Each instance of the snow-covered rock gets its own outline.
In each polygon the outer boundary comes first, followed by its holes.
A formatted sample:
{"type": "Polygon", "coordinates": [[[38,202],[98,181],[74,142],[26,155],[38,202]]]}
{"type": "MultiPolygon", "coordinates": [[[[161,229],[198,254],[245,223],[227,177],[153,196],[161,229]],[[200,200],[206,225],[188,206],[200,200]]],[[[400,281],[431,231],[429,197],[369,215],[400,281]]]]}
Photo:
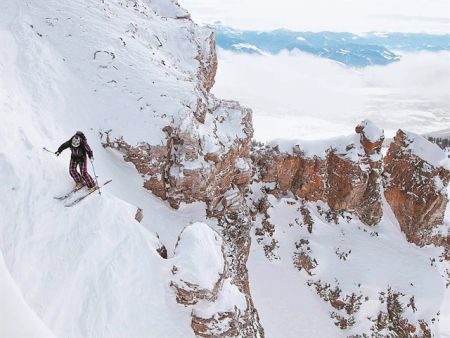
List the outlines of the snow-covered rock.
{"type": "MultiPolygon", "coordinates": [[[[446,277],[448,265],[445,261],[442,249],[434,247],[420,248],[408,242],[398,228],[398,223],[389,208],[385,203],[383,217],[379,224],[372,226],[365,225],[350,213],[333,215],[328,205],[322,202],[308,202],[296,196],[278,198],[268,192],[256,216],[253,238],[258,245],[252,247],[248,264],[253,300],[259,310],[260,320],[268,336],[299,337],[415,337],[444,336],[449,328],[446,322],[448,307],[446,299],[448,292],[443,281],[446,277]]],[[[257,191],[259,185],[253,185],[252,190],[257,191]]]]}
{"type": "Polygon", "coordinates": [[[433,242],[448,247],[449,243],[445,234],[441,235],[433,233],[434,229],[443,224],[444,214],[448,201],[446,188],[450,179],[450,161],[444,151],[421,136],[412,133],[399,130],[390,146],[384,161],[384,194],[408,240],[419,245],[425,245],[433,242]]]}
{"type": "Polygon", "coordinates": [[[343,137],[325,141],[306,142],[298,141],[276,141],[268,147],[256,147],[251,155],[258,169],[259,180],[266,183],[275,182],[276,186],[273,192],[282,193],[290,192],[295,195],[310,201],[316,201],[321,200],[327,202],[333,210],[355,211],[366,224],[376,224],[382,217],[380,190],[380,173],[382,161],[380,153],[384,137],[383,132],[369,121],[365,121],[356,127],[356,134],[347,137],[343,137]]]}
{"type": "Polygon", "coordinates": [[[222,286],[225,275],[225,264],[223,243],[221,237],[207,225],[203,223],[194,223],[183,230],[176,245],[173,261],[173,265],[172,272],[174,276],[171,282],[171,286],[176,290],[178,302],[185,305],[190,305],[195,304],[200,300],[204,299],[212,301],[217,297],[218,291],[222,286]]]}
{"type": "Polygon", "coordinates": [[[233,285],[229,279],[226,279],[214,303],[210,303],[204,302],[200,304],[193,309],[193,317],[192,326],[197,335],[201,337],[227,337],[242,336],[240,328],[240,323],[241,317],[247,307],[246,297],[239,291],[237,286],[233,285]]]}
{"type": "Polygon", "coordinates": [[[408,134],[406,143],[397,135],[384,161],[381,152],[384,134],[368,120],[358,125],[354,136],[319,142],[277,141],[267,147],[256,145],[252,155],[257,172],[256,180],[252,183],[247,203],[251,206],[255,221],[253,237],[259,246],[252,248],[249,260],[249,274],[254,304],[259,308],[260,320],[268,336],[301,337],[361,337],[370,336],[427,337],[445,335],[450,329],[444,322],[448,316],[447,288],[449,284],[448,216],[444,219],[448,179],[444,166],[446,159],[442,151],[417,135],[408,134]],[[408,242],[411,238],[402,222],[406,220],[417,220],[424,215],[423,223],[418,223],[412,229],[413,233],[428,234],[418,244],[432,244],[425,248],[419,248],[408,242]],[[392,192],[404,188],[405,200],[392,204],[392,192]],[[363,172],[363,185],[355,184],[358,172],[363,172]],[[431,225],[427,210],[439,217],[431,225]],[[292,324],[294,320],[309,324],[305,326],[292,324]],[[381,194],[382,183],[385,187],[386,201],[381,194]],[[420,196],[421,202],[415,206],[410,200],[415,201],[420,196]],[[274,291],[270,296],[265,293],[269,289],[274,291]],[[418,196],[411,192],[419,189],[418,196]],[[418,210],[416,216],[409,211],[418,210]],[[317,296],[324,303],[317,303],[317,296]],[[302,310],[305,305],[310,313],[302,310]],[[393,167],[401,163],[403,167],[393,167]],[[353,203],[354,207],[345,209],[353,203]],[[442,167],[433,167],[431,163],[442,167]]]}
{"type": "MultiPolygon", "coordinates": [[[[229,255],[224,254],[229,250],[219,234],[206,224],[202,223],[195,223],[186,227],[180,235],[175,249],[174,256],[171,260],[173,265],[172,270],[173,277],[170,284],[176,294],[177,302],[185,306],[192,307],[192,328],[197,336],[204,337],[230,337],[234,336],[257,337],[261,334],[258,330],[257,321],[248,316],[255,315],[253,306],[249,297],[248,282],[246,275],[231,266],[236,261],[229,255]],[[243,282],[247,287],[247,292],[243,292],[242,287],[243,282]],[[241,289],[237,284],[241,284],[241,289]]],[[[240,262],[244,267],[248,256],[244,256],[240,262]]],[[[237,247],[237,253],[242,253],[242,247],[237,247]]]]}

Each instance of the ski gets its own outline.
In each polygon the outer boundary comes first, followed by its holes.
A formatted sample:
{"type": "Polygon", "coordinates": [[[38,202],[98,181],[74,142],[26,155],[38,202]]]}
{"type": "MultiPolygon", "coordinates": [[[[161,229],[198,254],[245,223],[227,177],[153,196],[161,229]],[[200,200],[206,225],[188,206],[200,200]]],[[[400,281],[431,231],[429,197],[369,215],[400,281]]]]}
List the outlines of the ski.
{"type": "Polygon", "coordinates": [[[76,192],[82,189],[84,187],[82,187],[78,189],[75,188],[71,190],[71,191],[64,195],[55,197],[53,198],[59,200],[64,200],[71,196],[76,192]]]}
{"type": "Polygon", "coordinates": [[[113,180],[108,180],[101,185],[96,187],[96,189],[74,200],[69,203],[65,204],[65,207],[71,207],[77,204],[90,195],[95,192],[100,188],[111,182],[113,180]]]}

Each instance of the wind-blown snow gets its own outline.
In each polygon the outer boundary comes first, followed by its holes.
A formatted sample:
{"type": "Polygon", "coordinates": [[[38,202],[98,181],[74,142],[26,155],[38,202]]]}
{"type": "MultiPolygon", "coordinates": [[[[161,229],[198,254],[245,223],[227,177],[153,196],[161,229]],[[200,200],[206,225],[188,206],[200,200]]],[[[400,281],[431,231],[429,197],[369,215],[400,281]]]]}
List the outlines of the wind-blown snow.
{"type": "Polygon", "coordinates": [[[357,133],[352,135],[343,136],[322,140],[291,140],[279,139],[269,142],[268,145],[278,148],[281,152],[292,154],[295,150],[299,150],[303,153],[305,157],[312,158],[316,157],[318,158],[325,159],[329,151],[332,150],[338,155],[342,157],[350,160],[358,164],[360,160],[365,153],[360,141],[360,137],[357,133]]]}

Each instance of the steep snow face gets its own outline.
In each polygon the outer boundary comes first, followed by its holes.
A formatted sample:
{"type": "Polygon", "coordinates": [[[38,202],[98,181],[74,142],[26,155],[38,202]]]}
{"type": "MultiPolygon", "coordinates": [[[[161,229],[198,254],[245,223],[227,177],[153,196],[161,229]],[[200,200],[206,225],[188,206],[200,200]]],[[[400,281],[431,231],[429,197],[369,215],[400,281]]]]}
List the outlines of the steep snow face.
{"type": "Polygon", "coordinates": [[[19,2],[7,0],[0,4],[0,44],[9,48],[0,48],[0,108],[2,119],[0,126],[0,215],[0,248],[8,270],[30,307],[57,336],[72,337],[107,336],[193,337],[190,312],[176,304],[175,296],[169,285],[172,264],[160,257],[156,251],[160,244],[156,235],[147,229],[159,232],[170,253],[181,229],[194,220],[204,218],[204,207],[200,205],[191,206],[176,214],[141,188],[142,183],[135,169],[127,165],[113,152],[104,150],[99,144],[97,132],[102,128],[127,137],[131,143],[144,141],[158,145],[164,137],[161,127],[186,118],[186,106],[196,105],[199,94],[198,70],[201,63],[196,59],[200,48],[208,49],[210,44],[204,42],[211,32],[198,29],[189,19],[176,19],[187,15],[172,1],[113,1],[105,3],[97,1],[37,1],[19,2]],[[41,149],[43,145],[53,150],[78,129],[85,131],[95,156],[96,170],[100,180],[112,177],[113,183],[98,196],[93,195],[77,207],[66,208],[52,197],[69,190],[73,183],[68,174],[68,153],[63,153],[59,159],[41,149]],[[136,205],[142,206],[146,217],[141,225],[134,220],[136,205]]]}
{"type": "Polygon", "coordinates": [[[54,94],[50,104],[60,112],[59,117],[72,122],[74,127],[89,126],[95,129],[101,126],[105,130],[113,129],[115,135],[125,136],[131,145],[142,141],[157,145],[165,137],[162,127],[184,120],[197,104],[199,87],[198,74],[200,66],[199,52],[208,53],[209,44],[205,42],[211,33],[208,29],[200,30],[191,20],[172,18],[185,12],[171,1],[114,1],[105,3],[92,1],[86,3],[65,1],[30,2],[26,4],[15,4],[11,1],[9,13],[16,19],[11,22],[15,39],[20,42],[19,64],[30,71],[26,76],[28,81],[24,85],[31,89],[36,85],[36,76],[39,72],[45,79],[41,89],[48,90],[38,98],[44,102],[49,94],[54,94]]]}
{"type": "MultiPolygon", "coordinates": [[[[391,323],[390,329],[377,321],[389,311],[390,316],[400,318],[417,327],[416,335],[425,336],[423,329],[429,330],[432,335],[444,337],[449,334],[448,317],[448,289],[445,284],[446,272],[442,249],[437,247],[420,248],[408,243],[388,205],[384,203],[383,219],[378,225],[369,227],[348,215],[338,216],[336,223],[331,220],[329,207],[322,202],[310,203],[291,198],[278,199],[268,194],[266,202],[268,206],[266,214],[258,214],[253,239],[256,244],[252,248],[249,260],[249,273],[254,302],[258,309],[267,337],[347,337],[359,334],[389,336],[396,336],[401,330],[400,322],[391,323]],[[386,296],[395,294],[402,306],[402,310],[397,314],[387,309],[386,296]],[[421,320],[427,325],[419,329],[421,320]]],[[[254,198],[260,193],[257,186],[253,186],[254,198]]]]}
{"type": "Polygon", "coordinates": [[[29,307],[24,300],[17,286],[9,274],[4,262],[2,254],[0,252],[0,298],[2,302],[2,306],[0,308],[0,337],[36,337],[49,338],[54,336],[49,330],[29,307]]]}

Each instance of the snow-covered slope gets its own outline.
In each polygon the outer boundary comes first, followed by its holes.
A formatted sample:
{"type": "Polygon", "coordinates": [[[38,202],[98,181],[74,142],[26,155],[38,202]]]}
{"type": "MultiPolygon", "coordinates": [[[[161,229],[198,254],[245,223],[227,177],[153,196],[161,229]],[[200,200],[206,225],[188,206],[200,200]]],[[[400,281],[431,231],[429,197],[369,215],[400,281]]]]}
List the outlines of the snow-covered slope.
{"type": "MultiPolygon", "coordinates": [[[[439,261],[442,251],[437,248],[417,248],[407,242],[389,208],[385,206],[383,220],[376,227],[369,227],[356,220],[346,220],[344,215],[336,225],[327,219],[326,212],[328,207],[322,203],[306,205],[313,224],[311,234],[306,221],[299,213],[302,203],[292,198],[277,199],[269,195],[270,206],[267,220],[275,226],[273,235],[261,236],[259,230],[265,217],[260,217],[253,242],[260,242],[254,246],[249,259],[250,280],[255,304],[258,308],[267,337],[346,337],[363,333],[376,337],[376,320],[380,312],[386,312],[386,303],[379,298],[389,290],[402,294],[399,298],[404,308],[403,317],[412,323],[423,319],[427,324],[435,337],[446,337],[450,333],[448,325],[448,294],[440,270],[431,262],[439,261]],[[307,272],[301,265],[309,256],[312,261],[311,270],[307,272]],[[275,250],[269,254],[263,246],[276,242],[275,250]],[[412,302],[416,308],[412,309],[412,302]]],[[[395,332],[386,330],[378,333],[383,337],[395,337],[395,332]]]]}
{"type": "Polygon", "coordinates": [[[24,300],[18,288],[9,274],[4,262],[2,255],[0,253],[0,297],[2,304],[0,308],[0,337],[30,337],[34,336],[45,337],[54,337],[50,331],[29,307],[24,300]]]}
{"type": "MultiPolygon", "coordinates": [[[[19,2],[6,0],[0,4],[0,44],[9,47],[0,49],[0,106],[2,121],[0,128],[0,216],[0,247],[8,270],[29,306],[56,336],[87,337],[97,336],[110,337],[193,337],[190,311],[177,305],[174,294],[169,285],[172,265],[155,251],[161,245],[154,232],[159,232],[171,256],[178,233],[193,220],[204,218],[204,207],[185,208],[177,214],[142,188],[142,181],[134,168],[125,164],[120,156],[101,147],[98,137],[98,130],[112,128],[133,143],[143,141],[159,144],[163,136],[162,127],[175,118],[184,118],[179,110],[197,100],[198,47],[204,45],[205,31],[199,29],[189,19],[175,19],[188,14],[171,1],[117,1],[109,2],[35,1],[19,2]],[[99,196],[93,196],[75,208],[66,208],[52,197],[69,190],[73,183],[68,175],[68,152],[58,158],[42,150],[43,145],[54,150],[77,130],[84,130],[94,151],[96,168],[101,181],[112,177],[113,183],[99,196]],[[134,220],[137,205],[143,208],[145,216],[142,225],[134,220]]],[[[5,309],[1,310],[11,312],[14,304],[5,309]]]]}
{"type": "MultiPolygon", "coordinates": [[[[445,215],[441,206],[447,204],[447,186],[449,174],[446,169],[448,159],[442,150],[418,135],[399,131],[383,161],[380,151],[384,133],[367,120],[355,127],[356,135],[319,141],[282,140],[254,147],[253,155],[256,172],[248,202],[256,217],[255,226],[252,232],[253,245],[249,260],[249,273],[253,297],[268,338],[280,335],[284,337],[446,337],[450,335],[449,316],[449,261],[448,231],[450,223],[448,206],[445,215]],[[380,185],[355,204],[341,203],[346,200],[356,201],[356,196],[348,197],[358,190],[358,182],[364,175],[352,177],[351,165],[359,164],[372,172],[365,177],[375,177],[365,187],[380,185]],[[369,200],[378,200],[382,207],[374,223],[357,209],[369,200]],[[316,197],[320,191],[331,191],[332,195],[316,197]]],[[[376,209],[373,203],[368,209],[376,209]]]]}

